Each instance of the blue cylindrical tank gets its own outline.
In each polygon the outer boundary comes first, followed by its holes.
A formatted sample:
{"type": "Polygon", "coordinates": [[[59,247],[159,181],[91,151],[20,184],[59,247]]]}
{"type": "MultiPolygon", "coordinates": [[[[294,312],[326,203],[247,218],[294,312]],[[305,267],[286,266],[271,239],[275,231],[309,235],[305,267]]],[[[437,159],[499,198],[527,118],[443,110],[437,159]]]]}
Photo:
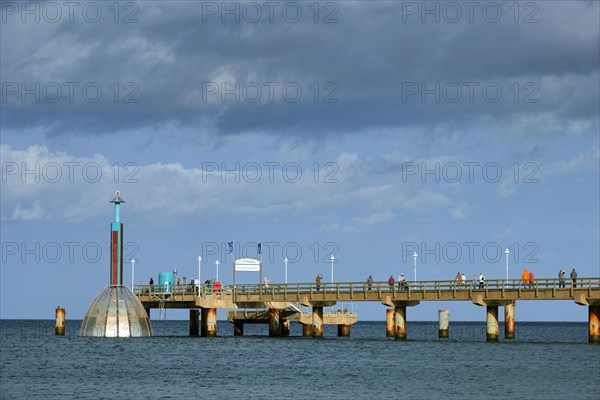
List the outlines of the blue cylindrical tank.
{"type": "Polygon", "coordinates": [[[159,285],[163,290],[167,291],[171,291],[171,289],[174,284],[174,273],[172,272],[160,272],[159,275],[159,285]]]}

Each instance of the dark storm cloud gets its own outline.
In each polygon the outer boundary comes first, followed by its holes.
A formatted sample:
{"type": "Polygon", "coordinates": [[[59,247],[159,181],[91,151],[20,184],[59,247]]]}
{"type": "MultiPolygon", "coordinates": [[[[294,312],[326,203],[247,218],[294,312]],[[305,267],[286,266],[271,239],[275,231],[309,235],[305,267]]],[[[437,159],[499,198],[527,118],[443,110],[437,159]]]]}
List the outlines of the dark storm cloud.
{"type": "Polygon", "coordinates": [[[218,15],[205,15],[202,2],[140,2],[135,24],[114,23],[109,13],[99,22],[22,23],[10,15],[2,26],[2,128],[44,127],[51,135],[72,132],[91,134],[161,127],[169,123],[228,134],[252,131],[279,134],[313,135],[321,133],[356,132],[378,127],[433,126],[440,124],[465,124],[488,116],[499,121],[516,115],[550,113],[560,121],[598,118],[598,2],[537,2],[536,23],[523,23],[524,8],[516,24],[507,3],[503,4],[503,16],[496,24],[485,20],[479,11],[471,24],[466,15],[457,23],[435,22],[431,16],[424,24],[419,15],[407,15],[402,2],[337,2],[336,23],[315,23],[306,3],[299,3],[305,15],[298,23],[291,23],[276,13],[273,23],[264,15],[259,23],[231,20],[223,24],[218,15]],[[44,99],[44,88],[53,94],[48,82],[78,82],[73,101],[62,101],[52,103],[44,99]],[[40,83],[41,101],[36,103],[33,95],[7,94],[7,83],[40,83]],[[231,95],[207,95],[208,88],[219,88],[221,83],[240,84],[239,102],[231,95]],[[92,82],[100,87],[103,96],[91,99],[79,89],[92,82]],[[302,98],[286,99],[284,90],[300,87],[302,98]],[[252,104],[255,94],[248,82],[256,82],[263,93],[260,100],[252,104]],[[437,92],[421,97],[423,88],[437,92]],[[270,87],[274,95],[273,102],[268,101],[270,87]]]}

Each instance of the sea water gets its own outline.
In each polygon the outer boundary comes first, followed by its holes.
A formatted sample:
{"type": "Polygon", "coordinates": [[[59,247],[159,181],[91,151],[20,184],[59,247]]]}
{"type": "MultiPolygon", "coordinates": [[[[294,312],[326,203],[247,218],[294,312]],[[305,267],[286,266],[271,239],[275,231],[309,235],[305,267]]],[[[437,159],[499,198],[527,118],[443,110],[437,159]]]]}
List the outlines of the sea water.
{"type": "Polygon", "coordinates": [[[600,399],[600,346],[587,344],[587,323],[516,323],[516,340],[504,341],[501,327],[499,343],[486,343],[484,322],[451,322],[449,339],[437,339],[437,322],[410,322],[407,327],[408,340],[400,342],[385,336],[385,322],[359,322],[351,327],[351,338],[337,338],[336,326],[325,326],[325,339],[302,338],[300,325],[292,322],[291,337],[269,339],[267,325],[244,325],[244,337],[233,337],[233,324],[219,320],[217,338],[188,337],[188,321],[153,321],[155,337],[126,339],[85,338],[78,336],[80,321],[67,320],[66,336],[54,336],[54,322],[42,320],[0,320],[0,398],[5,399],[172,399],[198,398],[205,399],[298,399],[303,398],[356,399],[600,399]]]}

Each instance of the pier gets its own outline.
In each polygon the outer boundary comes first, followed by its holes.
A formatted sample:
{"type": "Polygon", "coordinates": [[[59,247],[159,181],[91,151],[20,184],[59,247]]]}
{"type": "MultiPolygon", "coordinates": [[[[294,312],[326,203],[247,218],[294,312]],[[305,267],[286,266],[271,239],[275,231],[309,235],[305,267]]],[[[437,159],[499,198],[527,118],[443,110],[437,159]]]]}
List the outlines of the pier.
{"type": "Polygon", "coordinates": [[[600,278],[578,278],[575,284],[568,279],[564,288],[560,286],[559,279],[539,278],[532,285],[519,279],[509,280],[487,280],[482,284],[475,282],[460,283],[456,281],[428,281],[406,282],[403,287],[396,285],[390,287],[387,282],[374,282],[370,287],[364,282],[314,283],[305,283],[254,285],[245,284],[233,285],[223,285],[218,289],[202,287],[198,292],[196,287],[187,285],[168,287],[151,286],[147,285],[135,286],[134,290],[149,316],[151,308],[164,309],[171,308],[190,309],[190,333],[197,332],[191,328],[198,325],[198,315],[201,314],[201,336],[215,336],[217,332],[216,319],[216,309],[231,309],[228,319],[234,323],[234,334],[243,335],[243,323],[269,323],[270,336],[285,336],[290,329],[281,327],[294,320],[309,328],[303,329],[304,335],[319,338],[323,336],[323,323],[334,323],[338,325],[338,335],[349,336],[350,325],[356,321],[356,317],[340,315],[327,317],[322,308],[334,306],[337,302],[378,302],[391,308],[385,312],[389,337],[393,326],[393,336],[398,340],[406,340],[407,309],[426,301],[467,301],[486,310],[486,336],[488,341],[498,341],[498,307],[504,307],[505,323],[505,339],[515,339],[516,301],[550,300],[555,301],[571,301],[580,306],[588,307],[589,343],[600,343],[600,278]],[[237,309],[254,309],[257,316],[254,321],[246,318],[249,314],[237,309]],[[311,307],[311,313],[302,313],[302,307],[311,307]]]}

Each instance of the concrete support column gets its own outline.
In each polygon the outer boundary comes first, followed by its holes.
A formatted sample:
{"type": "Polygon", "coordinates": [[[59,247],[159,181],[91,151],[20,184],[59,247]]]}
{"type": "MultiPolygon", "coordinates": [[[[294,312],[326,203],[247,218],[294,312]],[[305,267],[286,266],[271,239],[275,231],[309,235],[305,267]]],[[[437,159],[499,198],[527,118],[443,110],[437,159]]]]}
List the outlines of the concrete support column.
{"type": "Polygon", "coordinates": [[[288,320],[283,320],[285,321],[281,321],[281,336],[289,336],[290,334],[290,321],[288,320]]]}
{"type": "Polygon", "coordinates": [[[323,306],[313,306],[313,310],[312,315],[313,319],[312,324],[312,328],[313,338],[323,338],[323,306]]]}
{"type": "Polygon", "coordinates": [[[58,307],[57,306],[55,313],[55,335],[62,336],[66,335],[65,334],[65,322],[66,312],[64,308],[58,307]]]}
{"type": "Polygon", "coordinates": [[[506,304],[504,308],[505,314],[505,339],[515,339],[515,313],[514,304],[506,304]]]}
{"type": "Polygon", "coordinates": [[[280,336],[281,334],[280,321],[280,310],[275,308],[271,308],[268,313],[269,325],[269,336],[272,337],[280,336]]]}
{"type": "Polygon", "coordinates": [[[312,324],[303,324],[303,336],[306,337],[312,337],[312,324]]]}
{"type": "Polygon", "coordinates": [[[348,324],[339,324],[338,327],[338,337],[349,337],[350,335],[350,325],[348,324]]]}
{"type": "Polygon", "coordinates": [[[206,337],[208,336],[207,329],[207,315],[208,309],[204,308],[202,308],[200,309],[201,315],[201,337],[206,337]]]}
{"type": "Polygon", "coordinates": [[[439,327],[439,338],[448,338],[449,336],[449,311],[445,309],[441,309],[438,311],[439,327]]]}
{"type": "Polygon", "coordinates": [[[395,335],[396,340],[406,340],[406,306],[395,306],[394,313],[395,335]]]}
{"type": "Polygon", "coordinates": [[[243,336],[243,326],[244,326],[243,322],[239,321],[234,321],[234,336],[243,336]]]}
{"type": "Polygon", "coordinates": [[[600,343],[600,306],[596,305],[589,305],[589,343],[600,343]]]}
{"type": "Polygon", "coordinates": [[[486,340],[489,342],[498,342],[498,306],[491,306],[487,305],[486,308],[486,340]]]}
{"type": "Polygon", "coordinates": [[[149,308],[145,308],[145,311],[148,317],[148,319],[150,319],[151,311],[151,309],[149,308]]]}
{"type": "Polygon", "coordinates": [[[395,336],[394,329],[394,309],[386,309],[386,337],[393,337],[395,336]]]}
{"type": "Polygon", "coordinates": [[[189,335],[192,336],[198,336],[199,334],[199,310],[197,309],[190,309],[189,312],[189,335]]]}
{"type": "Polygon", "coordinates": [[[216,308],[208,308],[206,311],[206,317],[207,322],[206,323],[206,327],[207,337],[216,337],[217,335],[217,312],[216,308]]]}

